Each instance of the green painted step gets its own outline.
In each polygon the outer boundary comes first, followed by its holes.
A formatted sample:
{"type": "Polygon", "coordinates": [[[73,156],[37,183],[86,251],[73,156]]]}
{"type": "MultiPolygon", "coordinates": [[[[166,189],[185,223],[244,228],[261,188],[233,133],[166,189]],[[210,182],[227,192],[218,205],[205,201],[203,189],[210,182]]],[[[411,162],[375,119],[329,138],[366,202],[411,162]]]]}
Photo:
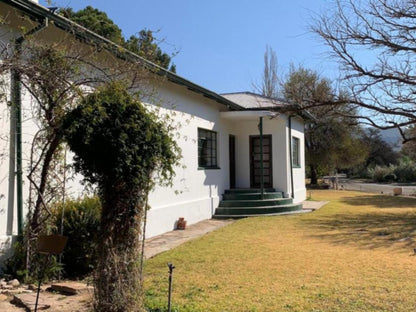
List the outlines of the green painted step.
{"type": "Polygon", "coordinates": [[[252,200],[224,200],[220,202],[219,207],[247,207],[274,206],[292,204],[293,202],[292,198],[280,198],[274,199],[276,198],[272,199],[268,199],[260,200],[262,199],[252,200]]]}
{"type": "Polygon", "coordinates": [[[274,216],[285,215],[298,214],[307,213],[311,211],[301,209],[303,210],[290,211],[266,214],[253,214],[243,215],[245,214],[237,215],[213,215],[213,217],[211,218],[218,219],[231,219],[229,218],[238,219],[250,217],[263,217],[274,216]]]}
{"type": "MultiPolygon", "coordinates": [[[[261,198],[261,194],[259,193],[226,193],[224,194],[223,195],[223,200],[260,200],[261,198]]],[[[271,199],[282,198],[283,196],[282,192],[269,192],[263,194],[264,199],[271,199]]]]}
{"type": "Polygon", "coordinates": [[[248,215],[255,215],[270,214],[302,210],[302,203],[294,204],[275,206],[269,207],[271,206],[261,207],[220,207],[216,209],[215,216],[248,215]]]}
{"type": "MultiPolygon", "coordinates": [[[[261,191],[261,189],[248,189],[242,188],[240,189],[231,189],[225,190],[225,194],[243,193],[260,193],[261,191]]],[[[276,189],[272,188],[266,188],[265,187],[264,192],[276,192],[276,189]]]]}

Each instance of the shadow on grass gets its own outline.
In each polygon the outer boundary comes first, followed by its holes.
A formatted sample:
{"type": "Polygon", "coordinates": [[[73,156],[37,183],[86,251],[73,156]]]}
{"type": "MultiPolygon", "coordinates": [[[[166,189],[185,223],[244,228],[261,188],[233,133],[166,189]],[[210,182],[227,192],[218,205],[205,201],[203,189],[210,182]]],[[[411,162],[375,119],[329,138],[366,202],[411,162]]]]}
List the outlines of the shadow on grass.
{"type": "Polygon", "coordinates": [[[327,215],[323,215],[319,218],[307,219],[302,220],[315,231],[312,237],[330,241],[335,244],[340,245],[351,244],[367,249],[393,247],[402,248],[410,248],[411,252],[416,246],[416,200],[412,198],[400,198],[380,195],[382,196],[368,196],[346,197],[339,201],[352,206],[373,206],[378,210],[373,210],[350,212],[327,215]],[[410,210],[406,210],[398,211],[393,208],[415,208],[414,211],[410,210]],[[386,208],[394,209],[389,211],[386,208]]]}
{"type": "Polygon", "coordinates": [[[416,208],[416,199],[414,198],[402,197],[398,197],[382,195],[377,195],[367,196],[362,196],[346,197],[340,200],[340,202],[353,206],[373,206],[377,208],[416,208]]]}

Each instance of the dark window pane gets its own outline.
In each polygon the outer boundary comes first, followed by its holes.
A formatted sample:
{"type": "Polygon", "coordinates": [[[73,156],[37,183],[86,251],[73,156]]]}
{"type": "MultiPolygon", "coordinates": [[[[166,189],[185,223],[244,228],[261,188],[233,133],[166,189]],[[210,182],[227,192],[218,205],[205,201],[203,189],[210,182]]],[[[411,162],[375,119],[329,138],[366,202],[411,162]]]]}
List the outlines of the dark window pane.
{"type": "Polygon", "coordinates": [[[198,129],[198,166],[207,168],[212,167],[216,167],[217,163],[216,140],[216,132],[203,129],[198,129]]]}

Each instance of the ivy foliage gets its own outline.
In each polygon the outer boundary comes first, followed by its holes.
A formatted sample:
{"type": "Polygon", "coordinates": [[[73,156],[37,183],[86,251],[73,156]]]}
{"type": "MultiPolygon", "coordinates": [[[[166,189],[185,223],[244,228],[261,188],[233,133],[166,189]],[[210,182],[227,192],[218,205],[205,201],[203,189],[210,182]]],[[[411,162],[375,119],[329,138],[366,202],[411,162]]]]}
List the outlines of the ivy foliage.
{"type": "Polygon", "coordinates": [[[174,174],[174,166],[178,163],[180,151],[164,123],[158,120],[157,114],[149,110],[133,96],[129,94],[125,86],[120,83],[111,83],[84,98],[78,107],[68,114],[66,121],[66,138],[71,148],[75,153],[75,167],[90,183],[106,184],[110,181],[121,181],[133,187],[141,187],[150,188],[154,186],[155,182],[169,183],[174,174]],[[156,178],[155,173],[159,173],[156,178]]]}
{"type": "Polygon", "coordinates": [[[100,312],[123,312],[144,311],[143,301],[142,272],[137,260],[144,257],[139,238],[143,238],[142,227],[143,216],[147,208],[147,198],[150,190],[157,183],[170,184],[180,157],[180,151],[169,130],[169,124],[159,119],[157,113],[149,110],[134,96],[130,94],[122,83],[113,82],[100,88],[83,99],[78,107],[68,114],[65,123],[65,137],[71,149],[75,154],[75,167],[89,182],[97,184],[102,208],[99,237],[100,241],[97,247],[97,265],[95,273],[95,311],[100,312]]]}

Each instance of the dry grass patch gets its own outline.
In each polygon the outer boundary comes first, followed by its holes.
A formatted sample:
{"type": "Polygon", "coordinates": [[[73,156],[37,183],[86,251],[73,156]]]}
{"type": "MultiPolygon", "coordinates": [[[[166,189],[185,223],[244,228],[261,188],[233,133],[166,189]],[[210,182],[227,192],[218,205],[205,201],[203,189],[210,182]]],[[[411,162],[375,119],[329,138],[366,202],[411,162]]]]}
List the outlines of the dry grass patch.
{"type": "Polygon", "coordinates": [[[146,300],[149,307],[157,311],[163,311],[167,300],[167,261],[175,264],[173,298],[175,311],[343,311],[416,311],[416,268],[413,253],[416,225],[416,200],[412,199],[339,191],[313,191],[312,200],[330,200],[325,207],[311,214],[274,217],[265,217],[244,219],[147,261],[145,271],[146,300]]]}

